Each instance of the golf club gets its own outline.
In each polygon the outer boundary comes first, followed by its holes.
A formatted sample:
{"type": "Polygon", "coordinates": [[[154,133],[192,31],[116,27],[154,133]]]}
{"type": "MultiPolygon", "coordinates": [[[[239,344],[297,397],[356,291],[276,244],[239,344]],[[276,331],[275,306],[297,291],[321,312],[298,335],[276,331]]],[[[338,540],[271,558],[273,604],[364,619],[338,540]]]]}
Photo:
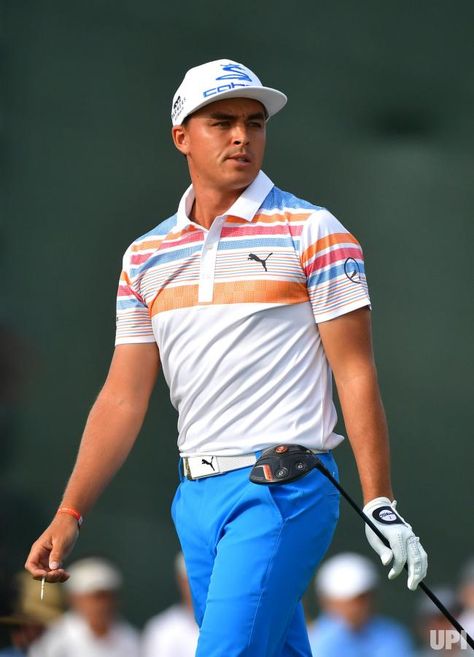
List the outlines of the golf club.
{"type": "MultiPolygon", "coordinates": [[[[315,467],[325,476],[326,476],[364,521],[374,532],[385,545],[390,548],[389,542],[368,516],[362,510],[342,487],[336,479],[332,475],[317,456],[314,456],[315,460],[315,467]]],[[[419,587],[431,600],[442,613],[446,617],[465,640],[470,647],[474,649],[474,640],[466,631],[462,626],[452,615],[441,602],[438,598],[429,588],[426,584],[420,582],[419,587]]],[[[408,570],[406,562],[404,568],[408,570]]]]}

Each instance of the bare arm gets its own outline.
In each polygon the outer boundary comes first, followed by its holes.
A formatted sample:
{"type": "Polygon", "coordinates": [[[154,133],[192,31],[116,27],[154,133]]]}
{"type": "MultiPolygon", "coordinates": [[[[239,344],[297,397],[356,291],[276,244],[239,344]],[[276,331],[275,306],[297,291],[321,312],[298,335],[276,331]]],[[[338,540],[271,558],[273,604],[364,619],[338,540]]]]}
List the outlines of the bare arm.
{"type": "MultiPolygon", "coordinates": [[[[116,347],[106,382],[91,410],[85,427],[76,462],[65,491],[61,505],[74,508],[84,515],[89,511],[111,479],[126,459],[140,431],[160,366],[159,353],[155,343],[122,345],[116,347]]],[[[46,530],[33,545],[25,566],[37,579],[47,574],[48,581],[64,581],[69,576],[61,567],[62,561],[71,550],[77,538],[77,524],[74,518],[65,514],[58,514],[46,530]]]]}
{"type": "Polygon", "coordinates": [[[379,390],[372,348],[370,313],[369,308],[362,308],[318,325],[325,352],[333,372],[347,432],[353,450],[360,479],[365,503],[379,496],[384,496],[393,499],[390,475],[390,459],[387,424],[379,390]]]}
{"type": "Polygon", "coordinates": [[[428,562],[427,555],[410,525],[397,515],[391,503],[394,498],[390,481],[390,461],[387,425],[378,386],[371,341],[370,310],[363,308],[318,325],[328,360],[333,370],[349,439],[355,456],[364,498],[364,512],[369,514],[389,544],[382,542],[366,524],[366,535],[370,545],[379,556],[384,565],[392,564],[387,578],[392,579],[401,573],[406,563],[408,572],[407,588],[414,590],[426,575],[428,562]],[[394,513],[391,522],[377,522],[376,508],[386,509],[389,505],[394,513]]]}

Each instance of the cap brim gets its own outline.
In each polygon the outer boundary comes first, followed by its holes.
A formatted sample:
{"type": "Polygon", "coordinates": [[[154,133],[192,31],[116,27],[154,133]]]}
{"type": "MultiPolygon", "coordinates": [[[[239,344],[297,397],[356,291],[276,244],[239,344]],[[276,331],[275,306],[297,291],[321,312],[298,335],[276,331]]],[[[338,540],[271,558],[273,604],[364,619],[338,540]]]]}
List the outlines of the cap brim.
{"type": "Polygon", "coordinates": [[[182,118],[181,123],[187,118],[203,107],[217,101],[228,98],[247,98],[259,101],[263,104],[269,117],[273,116],[283,108],[287,102],[287,96],[283,93],[275,89],[267,87],[252,87],[248,86],[221,92],[210,97],[196,107],[188,114],[182,118]]]}

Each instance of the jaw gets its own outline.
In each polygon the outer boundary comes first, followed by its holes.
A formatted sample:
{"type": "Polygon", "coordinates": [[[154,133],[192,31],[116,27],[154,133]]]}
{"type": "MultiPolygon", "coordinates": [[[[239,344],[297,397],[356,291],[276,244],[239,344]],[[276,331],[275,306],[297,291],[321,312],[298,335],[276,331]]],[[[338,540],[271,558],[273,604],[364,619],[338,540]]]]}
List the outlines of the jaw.
{"type": "Polygon", "coordinates": [[[224,193],[228,192],[241,191],[251,184],[258,174],[260,170],[260,166],[253,159],[249,162],[243,163],[227,158],[218,160],[216,166],[203,168],[195,165],[192,157],[188,157],[188,163],[191,179],[195,187],[203,188],[209,187],[215,190],[219,190],[224,193]]]}

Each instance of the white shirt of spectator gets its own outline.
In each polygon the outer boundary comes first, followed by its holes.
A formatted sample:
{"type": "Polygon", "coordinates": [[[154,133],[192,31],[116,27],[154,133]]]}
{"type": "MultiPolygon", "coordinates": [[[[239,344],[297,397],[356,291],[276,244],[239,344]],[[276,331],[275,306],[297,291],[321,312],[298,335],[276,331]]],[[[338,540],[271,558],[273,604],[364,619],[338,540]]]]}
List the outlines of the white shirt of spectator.
{"type": "Polygon", "coordinates": [[[28,657],[139,657],[139,634],[127,621],[117,621],[105,637],[96,637],[82,617],[73,612],[66,612],[57,622],[52,625],[41,638],[32,645],[28,653],[28,657]]]}
{"type": "Polygon", "coordinates": [[[142,650],[141,657],[194,657],[197,645],[199,632],[198,627],[191,612],[184,605],[175,605],[150,619],[144,628],[142,650]]]}

